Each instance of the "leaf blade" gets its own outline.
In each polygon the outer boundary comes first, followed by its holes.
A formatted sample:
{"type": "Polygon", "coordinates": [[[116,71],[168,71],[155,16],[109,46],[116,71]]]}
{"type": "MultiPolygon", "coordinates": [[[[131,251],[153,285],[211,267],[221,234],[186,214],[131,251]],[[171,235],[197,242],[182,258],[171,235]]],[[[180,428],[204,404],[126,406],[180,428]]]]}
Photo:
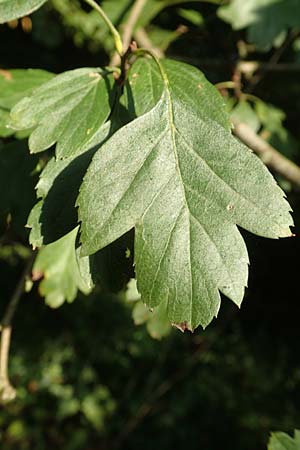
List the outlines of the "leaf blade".
{"type": "Polygon", "coordinates": [[[26,2],[21,2],[17,0],[0,0],[0,24],[16,19],[20,18],[26,15],[30,14],[42,6],[47,0],[26,0],[26,2]]]}
{"type": "Polygon", "coordinates": [[[64,72],[43,85],[35,91],[31,97],[26,97],[11,110],[11,127],[17,130],[34,128],[29,139],[29,150],[34,153],[43,151],[56,144],[56,154],[58,158],[65,158],[81,152],[81,148],[89,141],[108,118],[115,93],[113,86],[113,74],[96,68],[83,68],[64,72]]]}
{"type": "MultiPolygon", "coordinates": [[[[77,202],[82,223],[81,241],[84,255],[90,254],[105,246],[135,226],[135,265],[139,290],[145,303],[151,307],[156,307],[162,302],[167,302],[168,319],[183,329],[193,329],[200,324],[205,327],[220,310],[220,290],[237,304],[241,304],[248,273],[248,257],[246,247],[235,225],[241,226],[257,234],[273,238],[291,235],[289,226],[293,224],[289,213],[290,207],[283,197],[283,193],[262,163],[252,152],[233,137],[227,128],[227,115],[221,124],[217,119],[214,108],[209,109],[210,101],[204,98],[199,103],[209,105],[205,111],[195,111],[195,101],[187,102],[179,93],[189,82],[188,75],[177,81],[177,89],[172,89],[172,83],[166,84],[161,98],[155,107],[124,127],[110,138],[95,155],[84,179],[77,202]],[[125,142],[128,154],[122,150],[125,142]]],[[[169,77],[168,68],[164,64],[164,69],[169,77]]]]}

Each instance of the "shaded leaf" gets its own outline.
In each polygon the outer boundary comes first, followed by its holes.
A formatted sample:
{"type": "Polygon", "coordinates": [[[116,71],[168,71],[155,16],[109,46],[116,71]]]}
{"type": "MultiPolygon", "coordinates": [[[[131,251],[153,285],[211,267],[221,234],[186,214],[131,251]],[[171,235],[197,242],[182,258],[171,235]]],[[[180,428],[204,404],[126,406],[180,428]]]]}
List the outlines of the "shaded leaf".
{"type": "Polygon", "coordinates": [[[260,50],[269,50],[275,40],[279,38],[282,32],[286,30],[290,27],[300,27],[300,4],[298,0],[233,0],[230,4],[220,7],[218,11],[219,17],[232,25],[233,28],[237,30],[248,27],[248,37],[249,41],[255,44],[260,50]]]}
{"type": "Polygon", "coordinates": [[[97,68],[83,68],[62,73],[36,90],[32,96],[25,98],[14,107],[11,112],[11,126],[17,130],[34,128],[29,139],[29,150],[34,153],[46,150],[56,143],[56,154],[58,158],[72,157],[81,152],[82,147],[90,141],[109,116],[114,97],[113,82],[113,75],[97,68]]]}
{"type": "Polygon", "coordinates": [[[31,13],[36,10],[44,4],[48,0],[0,0],[0,24],[16,19],[20,18],[31,13]]]}
{"type": "Polygon", "coordinates": [[[8,137],[16,132],[11,128],[9,128],[10,118],[9,113],[12,107],[24,97],[30,95],[34,89],[52,78],[52,74],[46,71],[35,69],[14,69],[12,70],[0,70],[0,137],[8,137]]]}
{"type": "MultiPolygon", "coordinates": [[[[200,84],[195,76],[195,69],[177,62],[164,62],[165,80],[162,97],[154,108],[116,132],[96,153],[84,179],[77,202],[82,223],[81,239],[83,256],[95,253],[135,226],[135,264],[138,286],[143,302],[152,308],[166,301],[169,320],[176,324],[185,323],[185,328],[193,329],[200,324],[205,327],[220,310],[220,290],[237,304],[241,304],[247,279],[248,259],[246,248],[236,224],[254,233],[271,238],[291,236],[289,226],[293,224],[289,212],[290,207],[283,197],[283,193],[263,164],[249,149],[233,138],[228,128],[229,120],[224,108],[220,110],[215,106],[223,104],[208,81],[199,72],[200,84]]],[[[131,98],[136,110],[147,109],[150,103],[147,85],[142,92],[143,82],[136,90],[138,96],[131,98]]]]}
{"type": "Polygon", "coordinates": [[[163,302],[158,306],[151,311],[149,309],[142,301],[138,301],[134,306],[132,314],[135,325],[140,325],[145,324],[148,332],[152,338],[160,340],[170,334],[171,330],[171,326],[170,322],[168,318],[167,309],[167,302],[163,302]]]}
{"type": "Polygon", "coordinates": [[[236,106],[231,110],[231,118],[233,121],[245,123],[248,125],[256,132],[260,129],[261,124],[257,114],[248,102],[242,100],[238,102],[236,106]]]}
{"type": "Polygon", "coordinates": [[[75,249],[76,238],[78,231],[78,227],[57,241],[42,248],[39,252],[33,268],[33,279],[38,279],[43,275],[43,279],[40,283],[39,290],[48,305],[54,308],[61,306],[66,301],[70,303],[75,299],[78,289],[87,295],[91,290],[93,286],[89,270],[89,258],[86,257],[82,258],[79,257],[79,251],[75,249]]]}
{"type": "Polygon", "coordinates": [[[295,429],[295,437],[293,438],[287,434],[282,432],[278,432],[272,433],[268,444],[268,450],[300,450],[300,448],[299,441],[297,440],[299,432],[295,429]]]}
{"type": "Polygon", "coordinates": [[[43,199],[35,205],[30,214],[26,225],[31,229],[30,238],[30,242],[33,247],[39,247],[43,244],[48,244],[57,240],[69,232],[76,227],[78,223],[75,203],[83,177],[94,154],[109,135],[111,126],[110,121],[100,127],[91,139],[85,145],[81,150],[81,153],[69,157],[62,160],[53,158],[49,161],[41,174],[40,178],[36,187],[37,191],[37,197],[43,199]]]}

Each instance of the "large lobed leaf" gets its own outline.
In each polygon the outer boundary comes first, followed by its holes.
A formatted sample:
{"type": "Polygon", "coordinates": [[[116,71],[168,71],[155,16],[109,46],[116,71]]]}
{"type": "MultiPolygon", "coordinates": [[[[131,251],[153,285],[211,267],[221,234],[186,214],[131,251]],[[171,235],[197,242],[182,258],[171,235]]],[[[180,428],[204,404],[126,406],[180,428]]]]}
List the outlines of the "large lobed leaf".
{"type": "Polygon", "coordinates": [[[77,202],[81,224],[82,255],[90,255],[112,242],[135,226],[135,263],[138,286],[143,301],[152,308],[166,301],[169,320],[181,328],[193,329],[200,324],[204,327],[217,315],[220,305],[220,291],[240,306],[247,281],[248,259],[246,247],[236,225],[262,236],[273,238],[289,236],[292,222],[284,195],[261,161],[230,134],[228,117],[221,97],[200,72],[185,64],[167,60],[162,63],[166,79],[162,85],[156,67],[146,60],[140,61],[136,71],[134,65],[127,88],[128,107],[138,115],[143,114],[115,133],[96,153],[84,179],[77,202]]]}
{"type": "Polygon", "coordinates": [[[0,24],[16,19],[20,18],[33,12],[43,5],[47,0],[0,0],[0,24]]]}
{"type": "Polygon", "coordinates": [[[65,158],[81,152],[81,148],[92,138],[109,116],[114,98],[113,81],[113,74],[97,68],[83,68],[64,72],[34,91],[32,96],[26,97],[11,110],[11,127],[17,130],[34,128],[29,139],[29,150],[34,153],[46,150],[56,143],[56,154],[58,158],[65,158]]]}

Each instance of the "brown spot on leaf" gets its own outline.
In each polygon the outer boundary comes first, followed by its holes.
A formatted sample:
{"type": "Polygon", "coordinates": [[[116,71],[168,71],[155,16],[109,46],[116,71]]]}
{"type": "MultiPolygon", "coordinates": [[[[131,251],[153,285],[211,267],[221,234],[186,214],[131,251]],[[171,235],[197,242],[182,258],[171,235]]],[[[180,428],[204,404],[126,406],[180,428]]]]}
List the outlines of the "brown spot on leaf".
{"type": "Polygon", "coordinates": [[[200,83],[197,85],[198,89],[202,89],[203,87],[204,86],[200,83]]]}
{"type": "Polygon", "coordinates": [[[37,281],[41,279],[44,276],[43,272],[39,271],[32,271],[32,279],[33,281],[37,281]]]}
{"type": "Polygon", "coordinates": [[[193,333],[194,330],[193,329],[188,323],[187,321],[183,321],[185,322],[177,323],[172,323],[172,327],[173,326],[177,328],[182,332],[185,332],[187,330],[193,333]]]}

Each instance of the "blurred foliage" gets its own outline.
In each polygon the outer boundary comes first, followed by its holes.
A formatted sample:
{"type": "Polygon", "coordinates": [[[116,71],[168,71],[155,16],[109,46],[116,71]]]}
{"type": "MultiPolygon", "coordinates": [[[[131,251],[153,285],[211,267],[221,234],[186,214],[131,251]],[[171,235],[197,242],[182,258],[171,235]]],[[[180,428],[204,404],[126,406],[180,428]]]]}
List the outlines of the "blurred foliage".
{"type": "Polygon", "coordinates": [[[173,330],[169,338],[159,342],[151,339],[144,328],[134,326],[131,320],[131,305],[115,296],[105,296],[96,293],[88,298],[81,297],[74,303],[51,312],[32,294],[26,297],[18,312],[11,362],[12,381],[18,388],[18,399],[0,412],[2,449],[46,449],[55,447],[73,450],[107,448],[151,449],[154,443],[159,449],[185,445],[188,439],[190,449],[207,448],[242,449],[265,449],[270,429],[290,429],[297,422],[300,384],[300,360],[294,357],[297,346],[277,338],[268,331],[248,323],[252,331],[248,333],[237,317],[232,321],[233,308],[226,308],[217,323],[205,332],[184,335],[173,330]]]}
{"type": "MultiPolygon", "coordinates": [[[[0,410],[0,440],[3,450],[46,450],[59,447],[65,450],[127,449],[134,450],[158,448],[167,449],[188,445],[190,449],[266,450],[270,430],[283,430],[290,433],[299,425],[300,391],[298,258],[300,249],[298,237],[294,241],[266,242],[245,233],[253,264],[247,297],[241,312],[236,313],[228,301],[222,308],[219,320],[204,332],[199,330],[193,335],[181,333],[155,320],[155,313],[144,308],[134,288],[120,295],[110,293],[120,290],[132,275],[123,271],[120,261],[124,256],[126,245],[122,243],[122,251],[107,250],[101,264],[107,280],[105,288],[86,297],[79,295],[77,301],[52,311],[43,303],[35,286],[23,298],[15,320],[10,366],[13,384],[18,388],[18,399],[0,410]],[[159,342],[150,338],[147,331],[156,338],[169,335],[159,342]]],[[[243,22],[228,10],[240,15],[254,3],[233,1],[223,7],[227,14],[225,24],[218,16],[218,5],[200,2],[176,3],[167,8],[168,2],[152,0],[141,21],[152,42],[171,56],[199,66],[214,83],[239,78],[244,97],[235,91],[223,90],[235,118],[245,121],[289,158],[299,163],[299,144],[300,88],[299,83],[300,39],[292,39],[288,27],[299,28],[298,3],[288,2],[294,9],[273,15],[270,5],[261,16],[247,13],[243,22]],[[274,67],[253,74],[237,73],[237,63],[241,61],[271,62],[274,67]],[[277,62],[285,66],[277,71],[277,62]],[[292,18],[286,23],[286,13],[292,18]]],[[[52,0],[30,17],[31,26],[22,21],[0,27],[0,62],[3,70],[18,67],[40,67],[53,73],[80,66],[107,65],[113,49],[111,38],[95,13],[76,0],[52,0]]],[[[20,276],[24,263],[30,253],[25,226],[28,213],[35,201],[34,187],[44,160],[26,157],[27,147],[23,140],[14,141],[7,126],[7,112],[13,105],[0,104],[0,153],[1,185],[0,287],[2,312],[20,276]]],[[[117,27],[125,20],[131,1],[107,0],[101,3],[117,27]]],[[[297,233],[299,228],[300,204],[299,193],[288,184],[287,191],[293,207],[297,233]]],[[[274,437],[270,440],[269,450],[281,450],[274,437]]],[[[272,8],[282,8],[284,1],[268,1],[272,8]]],[[[6,95],[8,91],[3,87],[0,97],[6,95]]]]}
{"type": "Polygon", "coordinates": [[[294,438],[292,438],[288,435],[284,433],[280,432],[272,433],[271,436],[268,446],[268,450],[299,450],[300,448],[300,432],[299,430],[295,430],[294,434],[294,438]]]}

